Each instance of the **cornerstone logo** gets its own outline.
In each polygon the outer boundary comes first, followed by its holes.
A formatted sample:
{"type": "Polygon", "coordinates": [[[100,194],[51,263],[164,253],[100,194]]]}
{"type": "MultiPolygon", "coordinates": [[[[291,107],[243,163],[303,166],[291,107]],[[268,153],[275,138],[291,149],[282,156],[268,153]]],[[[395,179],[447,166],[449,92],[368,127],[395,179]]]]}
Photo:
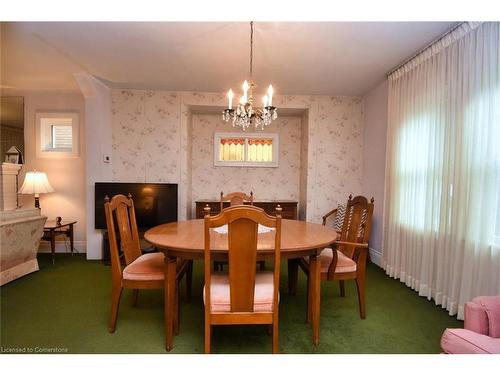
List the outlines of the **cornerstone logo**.
{"type": "Polygon", "coordinates": [[[39,347],[37,346],[33,347],[29,347],[0,347],[0,353],[5,354],[21,354],[44,353],[48,353],[52,354],[59,353],[68,353],[69,349],[66,347],[39,347]]]}

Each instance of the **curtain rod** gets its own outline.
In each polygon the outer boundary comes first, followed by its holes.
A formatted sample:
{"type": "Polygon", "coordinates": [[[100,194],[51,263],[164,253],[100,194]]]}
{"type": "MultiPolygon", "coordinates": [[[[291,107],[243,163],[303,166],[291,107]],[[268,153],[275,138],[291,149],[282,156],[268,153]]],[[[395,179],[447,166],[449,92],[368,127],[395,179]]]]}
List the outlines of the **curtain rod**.
{"type": "Polygon", "coordinates": [[[466,22],[462,21],[456,24],[449,29],[443,34],[429,43],[425,46],[419,50],[410,57],[406,59],[386,73],[386,77],[388,77],[393,73],[406,64],[415,58],[433,45],[441,40],[461,26],[461,25],[465,23],[466,22]]]}

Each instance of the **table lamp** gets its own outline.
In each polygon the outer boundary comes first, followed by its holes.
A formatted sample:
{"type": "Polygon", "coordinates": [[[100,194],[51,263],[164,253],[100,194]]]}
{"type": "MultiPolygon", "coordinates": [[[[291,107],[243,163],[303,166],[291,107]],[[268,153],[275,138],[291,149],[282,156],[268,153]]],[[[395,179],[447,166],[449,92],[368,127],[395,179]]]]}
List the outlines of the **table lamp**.
{"type": "Polygon", "coordinates": [[[54,190],[48,181],[46,173],[33,170],[34,171],[27,172],[22,186],[19,191],[20,194],[35,194],[35,208],[40,208],[39,199],[39,194],[49,193],[54,192],[54,190]]]}

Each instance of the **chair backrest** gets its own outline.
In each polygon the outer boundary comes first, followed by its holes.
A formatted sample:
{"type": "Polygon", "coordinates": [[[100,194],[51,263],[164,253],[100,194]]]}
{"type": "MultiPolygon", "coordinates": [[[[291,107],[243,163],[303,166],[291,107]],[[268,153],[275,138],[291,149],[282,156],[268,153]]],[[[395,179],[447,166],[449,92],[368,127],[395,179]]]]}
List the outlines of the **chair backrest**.
{"type": "Polygon", "coordinates": [[[110,248],[112,269],[114,274],[121,276],[121,265],[116,232],[116,228],[118,228],[120,238],[121,248],[124,254],[126,265],[130,264],[141,255],[141,251],[138,230],[135,215],[134,204],[131,195],[126,196],[119,194],[110,199],[106,195],[104,204],[110,248]]]}
{"type": "Polygon", "coordinates": [[[253,205],[253,192],[250,192],[250,195],[245,194],[247,193],[241,192],[233,192],[228,194],[224,196],[223,192],[221,190],[220,197],[220,209],[222,212],[223,208],[224,202],[229,201],[231,206],[239,205],[243,205],[245,201],[250,202],[250,205],[253,205]]]}
{"type": "MultiPolygon", "coordinates": [[[[372,197],[369,203],[365,196],[357,196],[353,198],[351,194],[346,206],[345,215],[340,238],[340,241],[356,243],[367,243],[369,239],[374,205],[374,200],[372,197]]],[[[355,247],[347,246],[342,246],[338,248],[346,255],[353,258],[355,247]]]]}
{"type": "Polygon", "coordinates": [[[254,312],[254,297],[258,235],[258,224],[275,229],[274,234],[274,287],[273,306],[277,307],[278,299],[280,264],[281,232],[281,207],[277,206],[276,217],[269,216],[263,209],[252,206],[235,206],[224,210],[216,216],[210,216],[210,208],[206,206],[204,219],[205,235],[205,306],[210,310],[211,248],[210,238],[212,228],[228,225],[228,246],[230,297],[231,312],[254,312]]]}
{"type": "Polygon", "coordinates": [[[471,331],[497,339],[500,339],[500,296],[479,296],[474,298],[465,304],[464,315],[464,328],[471,331]]]}

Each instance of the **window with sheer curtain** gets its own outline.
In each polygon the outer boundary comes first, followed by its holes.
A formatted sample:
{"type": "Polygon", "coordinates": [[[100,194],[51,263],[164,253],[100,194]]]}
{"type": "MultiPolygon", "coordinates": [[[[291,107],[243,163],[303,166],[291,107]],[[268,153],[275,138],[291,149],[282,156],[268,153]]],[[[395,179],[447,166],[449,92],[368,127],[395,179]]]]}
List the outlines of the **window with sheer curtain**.
{"type": "MultiPolygon", "coordinates": [[[[498,203],[496,211],[496,225],[495,229],[494,242],[498,245],[500,245],[500,188],[498,192],[498,198],[497,196],[498,203]]],[[[498,185],[500,185],[500,178],[498,181],[498,185]]]]}
{"type": "Polygon", "coordinates": [[[388,274],[399,279],[415,290],[463,319],[463,305],[475,296],[500,294],[500,32],[500,23],[464,23],[456,29],[395,72],[389,78],[389,98],[384,245],[382,264],[388,274]]]}

